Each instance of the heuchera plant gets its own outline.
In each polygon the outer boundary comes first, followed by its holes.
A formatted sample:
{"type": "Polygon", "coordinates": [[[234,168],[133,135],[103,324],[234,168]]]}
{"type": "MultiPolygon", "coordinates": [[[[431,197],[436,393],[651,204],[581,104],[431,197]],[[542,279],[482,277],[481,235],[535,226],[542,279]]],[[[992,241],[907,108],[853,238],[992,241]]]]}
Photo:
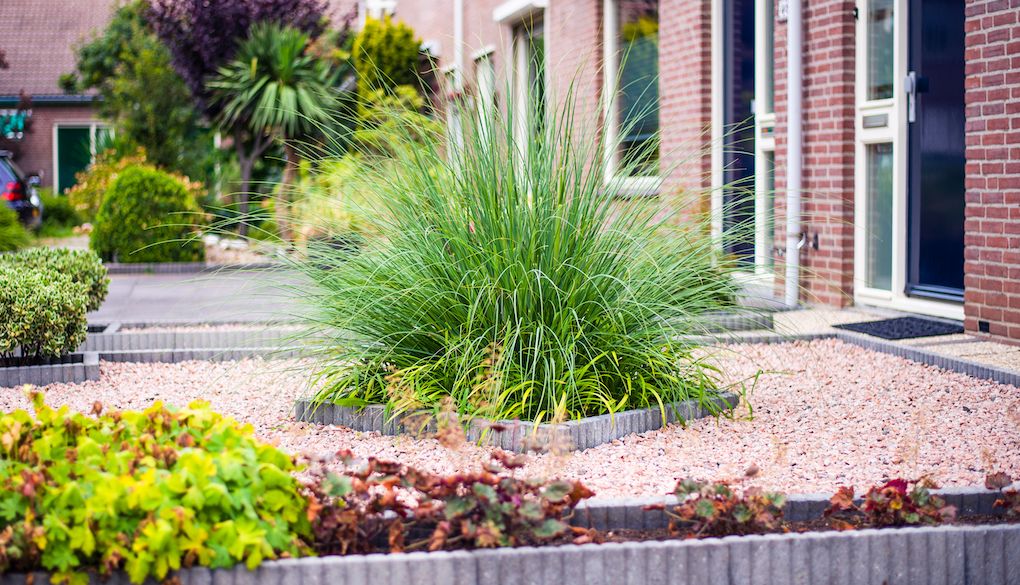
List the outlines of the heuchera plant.
{"type": "Polygon", "coordinates": [[[830,500],[830,506],[825,512],[825,516],[831,518],[831,522],[837,529],[852,529],[856,525],[846,520],[860,514],[862,524],[873,527],[889,527],[925,524],[934,525],[952,521],[955,517],[956,510],[954,506],[947,505],[943,499],[930,493],[928,482],[893,479],[881,486],[873,486],[866,493],[860,506],[854,502],[854,491],[852,487],[841,487],[830,500]]]}
{"type": "Polygon", "coordinates": [[[1013,479],[1010,475],[1003,472],[999,472],[986,475],[985,485],[987,489],[1002,490],[1000,497],[994,503],[994,508],[1003,508],[1007,517],[1013,518],[1020,517],[1020,491],[1014,488],[1010,487],[1013,483],[1013,479]]]}
{"type": "Polygon", "coordinates": [[[252,569],[266,559],[310,553],[302,540],[311,534],[306,501],[294,476],[295,465],[290,455],[254,440],[252,428],[216,414],[201,402],[174,411],[157,402],[144,411],[104,412],[97,402],[91,417],[47,406],[40,392],[31,395],[36,417],[22,410],[0,416],[0,572],[49,569],[52,583],[88,584],[90,570],[104,577],[123,569],[133,583],[165,579],[174,571],[188,566],[227,567],[243,562],[252,569]]]}
{"type": "MultiPolygon", "coordinates": [[[[672,535],[687,535],[691,537],[731,535],[757,533],[775,530],[781,526],[786,495],[776,492],[767,492],[757,487],[751,487],[738,492],[727,482],[710,483],[687,479],[678,482],[674,492],[681,503],[671,511],[665,510],[671,519],[669,529],[672,535]]],[[[646,509],[665,509],[665,505],[655,505],[646,509]]]]}
{"type": "Polygon", "coordinates": [[[594,494],[578,482],[556,481],[548,483],[516,479],[507,473],[523,464],[522,458],[498,451],[482,471],[442,477],[423,472],[395,463],[370,458],[360,461],[344,450],[337,455],[344,469],[338,472],[316,471],[316,479],[310,487],[312,503],[310,507],[316,551],[321,554],[364,553],[383,550],[402,551],[534,545],[569,536],[572,532],[567,521],[575,506],[594,494]]]}

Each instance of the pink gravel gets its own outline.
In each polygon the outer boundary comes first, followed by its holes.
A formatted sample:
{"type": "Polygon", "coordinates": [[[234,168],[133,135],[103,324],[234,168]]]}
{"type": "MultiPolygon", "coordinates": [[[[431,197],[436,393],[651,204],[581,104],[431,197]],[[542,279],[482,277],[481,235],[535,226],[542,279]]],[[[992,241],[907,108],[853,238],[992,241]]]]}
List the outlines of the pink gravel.
{"type": "MultiPolygon", "coordinates": [[[[678,478],[736,479],[753,463],[760,471],[746,482],[792,493],[833,492],[839,485],[853,485],[859,490],[888,478],[928,476],[944,486],[981,485],[987,472],[1003,471],[1020,476],[1020,390],[874,352],[834,340],[769,345],[742,345],[723,349],[716,358],[733,381],[748,378],[760,369],[767,371],[749,391],[753,417],[744,408],[732,418],[708,419],[630,437],[580,453],[532,456],[523,475],[580,478],[601,497],[638,497],[668,494],[678,478]]],[[[44,388],[49,402],[87,411],[96,399],[116,408],[143,408],[158,399],[177,406],[198,398],[208,400],[217,410],[253,425],[258,435],[290,452],[325,455],[342,447],[444,473],[478,465],[487,450],[469,444],[450,451],[433,439],[385,436],[293,421],[292,400],[307,393],[306,362],[249,360],[221,363],[140,364],[102,363],[102,380],[75,385],[57,384],[44,388]]],[[[28,406],[18,389],[0,389],[0,405],[5,411],[28,406]]]]}

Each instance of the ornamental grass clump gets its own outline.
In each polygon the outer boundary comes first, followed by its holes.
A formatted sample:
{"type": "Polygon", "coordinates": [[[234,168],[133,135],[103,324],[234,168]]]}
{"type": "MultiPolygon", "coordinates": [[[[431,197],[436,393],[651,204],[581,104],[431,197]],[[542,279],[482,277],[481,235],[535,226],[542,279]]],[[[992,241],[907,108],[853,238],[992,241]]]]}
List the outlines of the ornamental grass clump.
{"type": "Polygon", "coordinates": [[[358,254],[313,245],[298,266],[311,284],[299,293],[310,304],[320,361],[317,399],[351,406],[385,402],[395,412],[435,408],[449,396],[460,414],[498,419],[562,420],[635,408],[667,408],[670,403],[694,398],[709,409],[717,392],[716,370],[703,359],[690,335],[706,332],[708,314],[733,306],[736,286],[701,217],[693,216],[682,222],[656,199],[623,197],[621,182],[605,180],[602,161],[615,146],[585,131],[570,107],[548,108],[544,125],[523,133],[521,120],[496,113],[486,117],[466,107],[459,113],[463,134],[451,140],[412,117],[394,125],[386,157],[365,154],[360,172],[347,183],[372,203],[361,210],[381,235],[367,239],[358,254]]]}
{"type": "Polygon", "coordinates": [[[98,402],[89,416],[47,406],[41,393],[31,394],[35,417],[22,409],[0,417],[0,573],[51,570],[51,582],[85,585],[93,572],[105,578],[122,569],[133,583],[167,579],[173,571],[192,566],[229,567],[242,562],[251,570],[264,560],[310,552],[303,540],[311,535],[306,498],[293,472],[296,466],[290,456],[253,438],[251,427],[213,413],[206,404],[196,403],[181,409],[170,409],[158,402],[143,411],[103,412],[98,402]]]}

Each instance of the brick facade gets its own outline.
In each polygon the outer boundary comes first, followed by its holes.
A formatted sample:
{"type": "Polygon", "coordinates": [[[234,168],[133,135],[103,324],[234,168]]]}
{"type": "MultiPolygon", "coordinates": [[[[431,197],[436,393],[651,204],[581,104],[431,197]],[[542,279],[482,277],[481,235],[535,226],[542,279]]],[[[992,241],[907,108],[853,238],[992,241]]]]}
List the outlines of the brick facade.
{"type": "MultiPolygon", "coordinates": [[[[1020,340],[1020,0],[966,0],[967,74],[966,293],[964,307],[967,329],[975,332],[986,326],[994,336],[1020,340]]],[[[840,307],[854,303],[855,211],[855,168],[864,162],[856,160],[856,110],[857,24],[854,0],[803,1],[804,43],[802,224],[808,243],[801,251],[802,301],[840,307]]],[[[712,9],[720,3],[707,0],[660,0],[660,122],[663,169],[676,169],[665,178],[660,203],[675,210],[680,194],[703,193],[711,186],[711,158],[707,152],[714,100],[724,98],[712,95],[712,9]]],[[[602,0],[549,0],[546,11],[547,65],[556,92],[573,82],[586,109],[596,107],[602,91],[602,0]]],[[[783,287],[786,203],[785,199],[787,156],[786,22],[776,17],[773,61],[775,65],[775,290],[783,287]]],[[[504,74],[510,47],[510,28],[492,22],[492,10],[502,2],[466,0],[465,37],[469,50],[484,45],[496,46],[496,58],[504,74]]],[[[452,0],[436,5],[415,0],[400,0],[397,13],[424,37],[444,38],[442,61],[452,57],[452,0]]],[[[598,111],[591,117],[602,123],[598,111]]],[[[895,198],[907,196],[897,189],[895,198]]]]}
{"type": "Polygon", "coordinates": [[[967,77],[966,81],[967,139],[965,299],[966,326],[969,331],[978,331],[985,327],[994,336],[1020,340],[1020,0],[972,0],[967,2],[966,33],[967,77]]]}
{"type": "Polygon", "coordinates": [[[59,124],[88,124],[98,120],[98,112],[91,105],[34,105],[29,131],[23,141],[7,143],[3,148],[10,148],[14,153],[18,165],[28,174],[40,174],[41,186],[52,188],[55,180],[54,157],[55,148],[54,139],[54,127],[59,124]]]}
{"type": "MultiPolygon", "coordinates": [[[[802,225],[808,241],[801,251],[802,297],[805,301],[835,306],[847,306],[853,302],[854,250],[855,42],[854,2],[849,0],[829,0],[821,2],[805,2],[803,18],[803,132],[802,225]],[[818,249],[812,245],[817,236],[818,249]]],[[[786,45],[787,23],[776,23],[775,47],[776,81],[776,191],[783,194],[786,187],[787,145],[787,70],[786,45]]],[[[785,199],[779,195],[777,199],[775,240],[780,248],[785,247],[785,199]]],[[[777,286],[781,287],[784,269],[781,256],[777,261],[777,286]]]]}

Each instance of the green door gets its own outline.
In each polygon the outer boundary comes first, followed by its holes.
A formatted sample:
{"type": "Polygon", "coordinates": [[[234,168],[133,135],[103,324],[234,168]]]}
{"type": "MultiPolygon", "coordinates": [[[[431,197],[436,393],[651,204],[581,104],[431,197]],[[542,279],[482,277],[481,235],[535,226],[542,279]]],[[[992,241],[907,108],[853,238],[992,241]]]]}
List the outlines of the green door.
{"type": "Polygon", "coordinates": [[[60,193],[76,184],[75,175],[90,165],[92,160],[91,149],[91,131],[89,127],[57,127],[57,166],[55,192],[60,193]]]}

